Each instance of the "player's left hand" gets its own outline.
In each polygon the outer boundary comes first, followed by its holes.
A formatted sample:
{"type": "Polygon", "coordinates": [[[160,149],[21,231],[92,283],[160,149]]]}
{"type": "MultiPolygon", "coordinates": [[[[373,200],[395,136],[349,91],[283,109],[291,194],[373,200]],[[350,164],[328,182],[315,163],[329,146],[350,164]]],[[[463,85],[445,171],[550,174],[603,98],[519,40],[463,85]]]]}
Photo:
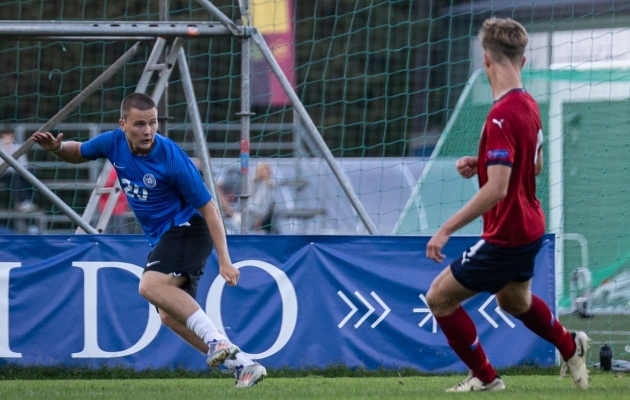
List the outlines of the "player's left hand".
{"type": "Polygon", "coordinates": [[[426,257],[440,263],[444,261],[445,255],[440,252],[449,239],[449,235],[445,234],[440,230],[431,238],[427,245],[426,252],[426,257]]]}
{"type": "Polygon", "coordinates": [[[478,168],[478,158],[473,156],[464,156],[456,161],[456,167],[459,174],[464,178],[468,179],[472,177],[477,174],[478,168]]]}
{"type": "Polygon", "coordinates": [[[225,263],[227,264],[220,265],[219,271],[221,276],[224,278],[229,286],[236,286],[239,280],[240,272],[234,265],[230,263],[229,264],[225,263]]]}

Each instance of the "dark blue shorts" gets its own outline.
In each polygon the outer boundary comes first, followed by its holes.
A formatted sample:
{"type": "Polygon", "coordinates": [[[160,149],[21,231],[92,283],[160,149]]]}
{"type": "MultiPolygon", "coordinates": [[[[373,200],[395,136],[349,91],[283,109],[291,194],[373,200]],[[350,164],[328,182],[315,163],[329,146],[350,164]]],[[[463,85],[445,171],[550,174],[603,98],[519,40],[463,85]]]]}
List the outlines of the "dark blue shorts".
{"type": "Polygon", "coordinates": [[[188,282],[181,287],[185,291],[195,298],[199,279],[203,273],[206,262],[213,248],[213,242],[205,219],[199,215],[195,215],[188,221],[188,225],[175,226],[168,230],[149,254],[144,271],[155,271],[167,274],[183,275],[189,277],[188,282]]]}
{"type": "Polygon", "coordinates": [[[534,264],[535,258],[543,243],[543,236],[529,244],[514,248],[503,248],[491,244],[482,239],[463,253],[461,257],[452,262],[450,266],[455,279],[463,286],[470,290],[495,294],[511,282],[526,282],[534,276],[534,264]]]}

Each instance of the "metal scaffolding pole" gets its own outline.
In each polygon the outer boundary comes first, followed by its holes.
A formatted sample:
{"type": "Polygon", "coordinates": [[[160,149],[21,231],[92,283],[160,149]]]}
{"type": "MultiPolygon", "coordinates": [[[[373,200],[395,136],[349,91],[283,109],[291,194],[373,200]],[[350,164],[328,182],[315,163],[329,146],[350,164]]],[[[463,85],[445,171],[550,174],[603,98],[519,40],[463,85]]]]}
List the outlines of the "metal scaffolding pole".
{"type": "Polygon", "coordinates": [[[178,61],[179,69],[182,81],[183,88],[188,107],[188,111],[191,122],[194,135],[197,146],[197,154],[200,159],[205,182],[217,204],[216,205],[220,212],[223,213],[218,202],[217,191],[215,185],[215,181],[211,168],[207,145],[194,91],[194,89],[188,66],[184,49],[180,47],[178,61]]]}
{"type": "Polygon", "coordinates": [[[209,13],[219,20],[222,25],[227,29],[235,36],[242,36],[242,29],[238,26],[209,1],[207,0],[196,0],[198,4],[205,8],[209,13]]]}
{"type": "Polygon", "coordinates": [[[310,116],[302,104],[272,53],[262,35],[256,30],[252,28],[252,37],[254,42],[260,50],[263,56],[269,64],[282,87],[289,97],[293,106],[300,116],[307,132],[322,155],[331,169],[368,232],[371,234],[376,234],[377,230],[359,199],[353,190],[351,184],[343,174],[338,166],[335,162],[334,157],[321,136],[310,116]]]}
{"type": "MultiPolygon", "coordinates": [[[[160,23],[130,22],[74,21],[71,25],[64,21],[0,21],[0,37],[7,36],[17,39],[21,38],[58,40],[62,39],[101,40],[105,37],[126,40],[133,38],[148,40],[157,38],[158,43],[168,37],[177,37],[169,55],[164,57],[162,51],[158,51],[165,64],[179,62],[190,115],[193,122],[193,127],[206,182],[214,198],[217,198],[208,152],[190,75],[182,44],[182,37],[193,38],[240,35],[240,29],[217,9],[210,12],[220,17],[221,23],[204,22],[166,23],[168,15],[168,0],[160,0],[160,23]]],[[[110,78],[128,61],[137,53],[143,42],[138,42],[44,125],[38,131],[50,130],[110,78]]],[[[77,214],[24,168],[14,168],[45,195],[86,232],[91,233],[99,233],[77,214]]],[[[29,150],[34,143],[30,137],[13,155],[7,164],[0,166],[0,171],[6,170],[20,156],[29,150]]],[[[170,67],[168,71],[162,71],[161,78],[156,86],[154,97],[159,97],[167,86],[167,80],[170,73],[170,67]]],[[[169,107],[166,100],[162,103],[162,108],[169,107]]]]}
{"type": "MultiPolygon", "coordinates": [[[[179,50],[183,45],[184,39],[177,37],[174,41],[167,56],[166,56],[162,65],[159,64],[152,66],[160,71],[158,80],[155,85],[154,90],[151,97],[156,104],[160,102],[160,98],[167,97],[168,81],[169,79],[175,64],[178,58],[179,50]]],[[[158,107],[158,120],[161,119],[160,109],[158,107]]]]}
{"type": "MultiPolygon", "coordinates": [[[[168,77],[171,73],[166,73],[166,70],[163,70],[160,77],[160,82],[164,76],[164,88],[161,94],[161,98],[157,104],[158,108],[158,119],[160,130],[164,136],[169,137],[169,113],[168,104],[169,106],[168,97],[168,77]]],[[[168,0],[159,0],[159,21],[167,21],[168,19],[169,4],[168,0]]],[[[159,58],[160,63],[167,64],[168,48],[166,47],[159,58]]],[[[178,53],[178,48],[175,52],[178,53]]]]}
{"type": "Polygon", "coordinates": [[[152,36],[101,36],[97,37],[89,36],[58,36],[33,36],[28,38],[29,40],[48,41],[100,41],[154,41],[156,37],[152,36]]]}
{"type": "Polygon", "coordinates": [[[187,22],[127,21],[14,21],[0,20],[0,36],[10,36],[16,39],[33,37],[62,36],[77,36],[92,37],[97,40],[102,36],[149,36],[154,38],[159,37],[181,37],[196,38],[230,36],[235,36],[223,23],[213,22],[193,21],[187,22]]]}
{"type": "Polygon", "coordinates": [[[237,114],[241,119],[241,147],[240,145],[241,179],[240,203],[241,209],[241,233],[246,235],[249,231],[250,225],[249,200],[250,196],[249,173],[250,149],[250,122],[252,114],[250,106],[251,92],[250,88],[251,66],[251,37],[249,34],[251,24],[248,1],[246,0],[239,0],[241,16],[244,24],[243,31],[244,34],[241,40],[241,110],[237,114]]]}
{"type": "MultiPolygon", "coordinates": [[[[332,154],[281,69],[261,34],[251,26],[248,5],[250,0],[239,0],[241,15],[244,26],[237,25],[208,0],[195,0],[220,22],[173,22],[165,21],[168,17],[168,0],[160,0],[160,22],[124,21],[46,21],[0,21],[0,37],[23,38],[43,40],[138,40],[131,49],[127,52],[44,125],[38,130],[46,131],[55,126],[137,53],[143,41],[159,38],[177,37],[182,38],[201,38],[227,36],[242,37],[241,84],[241,110],[238,114],[241,118],[241,173],[242,191],[241,195],[242,215],[241,228],[244,233],[249,230],[249,215],[247,209],[249,193],[249,180],[248,175],[249,163],[250,119],[251,115],[250,100],[251,40],[257,45],[293,104],[294,110],[299,116],[307,133],[303,138],[313,149],[320,151],[370,235],[377,233],[375,226],[348,181],[335,162],[332,154]]],[[[180,48],[172,53],[177,55],[185,93],[198,147],[203,150],[199,153],[206,182],[215,199],[217,194],[210,166],[209,156],[184,50],[180,48]]],[[[26,153],[34,143],[30,138],[12,155],[16,159],[26,153]]],[[[0,173],[4,172],[9,165],[0,165],[0,173]]]]}
{"type": "Polygon", "coordinates": [[[99,233],[94,228],[56,195],[48,188],[36,177],[32,174],[14,158],[0,149],[0,158],[4,159],[6,163],[5,165],[11,167],[23,177],[55,205],[74,222],[88,233],[95,234],[99,233]]]}
{"type": "MultiPolygon", "coordinates": [[[[100,86],[108,80],[114,75],[129,61],[138,53],[139,49],[143,46],[143,42],[137,42],[99,76],[65,106],[37,131],[45,132],[51,129],[60,122],[93,93],[100,88],[100,86]]],[[[20,147],[20,148],[13,153],[13,157],[17,159],[28,151],[34,143],[30,136],[20,147]]],[[[8,168],[8,164],[0,165],[0,175],[8,168]]]]}

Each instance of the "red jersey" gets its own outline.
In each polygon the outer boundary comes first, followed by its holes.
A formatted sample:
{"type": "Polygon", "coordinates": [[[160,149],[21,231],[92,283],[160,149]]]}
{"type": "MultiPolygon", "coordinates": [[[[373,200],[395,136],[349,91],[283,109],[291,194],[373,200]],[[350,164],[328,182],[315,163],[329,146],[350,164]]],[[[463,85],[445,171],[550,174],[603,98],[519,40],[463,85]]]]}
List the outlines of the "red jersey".
{"type": "Polygon", "coordinates": [[[539,201],[536,197],[535,168],[539,150],[542,145],[542,128],[539,109],[534,99],[523,89],[513,89],[495,102],[487,116],[480,139],[478,158],[478,174],[479,186],[482,187],[488,180],[487,167],[498,164],[511,167],[511,173],[506,197],[483,215],[483,239],[492,244],[502,247],[516,247],[528,244],[542,236],[545,230],[545,218],[539,201]]]}

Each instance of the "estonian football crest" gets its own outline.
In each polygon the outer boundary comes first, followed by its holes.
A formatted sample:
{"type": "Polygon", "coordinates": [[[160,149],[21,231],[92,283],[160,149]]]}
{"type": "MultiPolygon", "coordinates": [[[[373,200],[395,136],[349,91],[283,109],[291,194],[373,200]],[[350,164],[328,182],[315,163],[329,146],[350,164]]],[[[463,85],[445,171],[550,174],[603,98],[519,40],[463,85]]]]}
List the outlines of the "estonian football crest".
{"type": "Polygon", "coordinates": [[[147,187],[151,187],[152,188],[156,186],[156,180],[154,176],[152,174],[148,173],[146,174],[145,174],[143,178],[143,182],[147,187]]]}

